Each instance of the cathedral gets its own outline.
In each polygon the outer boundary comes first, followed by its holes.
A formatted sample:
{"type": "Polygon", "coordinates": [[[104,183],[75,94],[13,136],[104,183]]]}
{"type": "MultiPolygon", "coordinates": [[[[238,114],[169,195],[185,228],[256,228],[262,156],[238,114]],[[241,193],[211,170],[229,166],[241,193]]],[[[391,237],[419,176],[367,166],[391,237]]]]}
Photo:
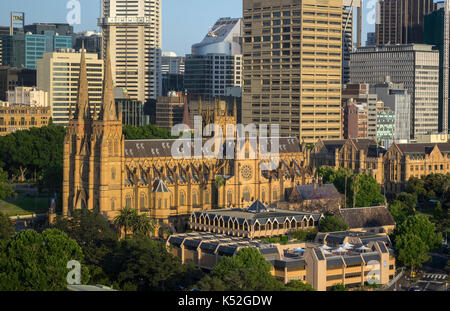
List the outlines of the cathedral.
{"type": "MultiPolygon", "coordinates": [[[[260,169],[263,162],[258,151],[253,159],[218,159],[209,157],[175,158],[171,155],[172,145],[178,140],[125,140],[122,131],[122,112],[116,111],[110,55],[106,54],[102,104],[91,111],[87,92],[88,88],[85,55],[83,49],[81,57],[77,105],[73,113],[71,108],[69,124],[64,141],[63,215],[70,216],[75,209],[84,209],[95,210],[111,220],[126,206],[134,208],[156,220],[158,224],[183,231],[192,212],[223,208],[248,208],[256,199],[270,206],[285,199],[285,193],[296,186],[312,182],[312,176],[309,166],[309,153],[296,138],[279,138],[279,167],[269,171],[260,169]]],[[[213,123],[223,127],[228,124],[236,125],[237,112],[236,103],[232,112],[218,102],[213,110],[199,108],[198,115],[202,117],[203,125],[213,123]]],[[[247,141],[245,149],[251,148],[247,141]]]]}

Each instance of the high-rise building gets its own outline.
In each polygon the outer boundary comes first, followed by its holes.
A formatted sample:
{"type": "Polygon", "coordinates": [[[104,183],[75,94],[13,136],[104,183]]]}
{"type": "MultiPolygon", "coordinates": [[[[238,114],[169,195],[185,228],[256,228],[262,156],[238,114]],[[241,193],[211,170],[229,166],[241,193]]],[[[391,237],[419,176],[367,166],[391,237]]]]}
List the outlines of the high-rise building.
{"type": "Polygon", "coordinates": [[[343,110],[343,120],[342,118],[343,126],[343,139],[363,138],[367,138],[367,108],[366,104],[357,104],[356,99],[349,99],[344,103],[343,110]]]}
{"type": "Polygon", "coordinates": [[[356,52],[351,54],[351,72],[350,70],[351,83],[364,83],[375,84],[385,81],[386,77],[390,77],[391,81],[395,83],[403,83],[406,88],[412,97],[410,118],[411,120],[411,138],[421,134],[434,133],[438,132],[439,90],[439,52],[434,50],[431,45],[415,44],[407,45],[394,45],[363,47],[358,48],[356,52]]]}
{"type": "MultiPolygon", "coordinates": [[[[74,112],[77,100],[77,91],[79,70],[81,53],[76,52],[72,50],[58,52],[44,53],[43,59],[38,60],[37,81],[37,86],[41,89],[49,92],[49,101],[52,111],[53,123],[57,125],[68,125],[70,114],[74,112]]],[[[87,77],[89,85],[88,91],[88,95],[91,112],[94,113],[94,105],[99,112],[102,96],[103,66],[103,60],[99,59],[97,54],[86,54],[87,73],[87,77]]]]}
{"type": "Polygon", "coordinates": [[[357,20],[356,27],[357,31],[356,36],[357,39],[356,46],[361,46],[362,34],[362,0],[343,0],[343,23],[342,21],[343,29],[343,50],[342,55],[343,59],[342,76],[342,84],[348,84],[350,77],[350,53],[354,51],[355,40],[354,31],[355,8],[357,8],[357,15],[356,13],[357,20]]]}
{"type": "Polygon", "coordinates": [[[396,133],[395,126],[396,123],[395,118],[395,112],[388,107],[384,106],[384,102],[379,102],[377,109],[377,120],[376,137],[376,141],[380,143],[384,148],[389,148],[395,140],[395,131],[396,133]]]}
{"type": "Polygon", "coordinates": [[[185,72],[185,57],[183,56],[177,56],[176,53],[172,52],[163,52],[162,54],[161,69],[162,74],[184,74],[185,72]]]}
{"type": "MultiPolygon", "coordinates": [[[[366,83],[349,83],[343,88],[342,93],[342,99],[344,106],[349,99],[354,100],[356,104],[363,105],[366,111],[367,125],[367,129],[366,134],[368,135],[362,138],[376,138],[377,120],[377,111],[378,99],[376,94],[370,94],[370,86],[366,83]]],[[[352,138],[351,136],[346,138],[352,138]]]]}
{"type": "Polygon", "coordinates": [[[80,50],[83,42],[87,53],[95,53],[99,55],[100,58],[103,45],[102,42],[102,34],[98,32],[91,31],[87,31],[85,32],[79,33],[75,36],[74,47],[75,50],[80,50]]]}
{"type": "Polygon", "coordinates": [[[376,37],[376,45],[397,44],[423,43],[424,27],[424,16],[433,12],[436,8],[436,4],[434,4],[433,0],[379,0],[379,10],[377,10],[376,37]]]}
{"type": "Polygon", "coordinates": [[[161,0],[137,0],[133,1],[113,0],[102,0],[102,16],[99,20],[99,24],[102,28],[103,40],[103,55],[108,45],[110,50],[113,74],[113,78],[117,87],[126,88],[130,97],[144,103],[149,99],[155,99],[161,94],[161,47],[162,43],[161,22],[161,0]]]}
{"type": "Polygon", "coordinates": [[[185,92],[184,85],[185,61],[185,56],[178,56],[173,52],[163,52],[161,69],[162,75],[162,95],[167,97],[169,92],[185,92]]]}
{"type": "Polygon", "coordinates": [[[241,51],[242,29],[242,19],[236,18],[220,18],[208,33],[201,43],[196,44],[192,46],[192,54],[186,56],[184,84],[185,89],[192,95],[201,96],[205,99],[211,99],[215,97],[225,96],[228,89],[242,86],[242,56],[241,51]]]}
{"type": "Polygon", "coordinates": [[[342,0],[321,1],[317,0],[244,0],[244,29],[243,52],[244,63],[243,110],[243,124],[280,124],[280,135],[285,136],[296,136],[306,143],[314,143],[319,139],[341,139],[341,87],[342,65],[342,0]]]}
{"type": "Polygon", "coordinates": [[[376,37],[375,32],[368,32],[367,35],[366,46],[372,46],[376,45],[376,37]]]}
{"type": "Polygon", "coordinates": [[[438,10],[425,17],[425,24],[424,43],[434,45],[439,52],[440,57],[439,58],[440,65],[439,76],[439,131],[443,133],[449,133],[450,105],[450,99],[449,95],[450,89],[450,85],[449,81],[450,75],[450,1],[445,1],[438,10]]]}
{"type": "Polygon", "coordinates": [[[149,118],[144,115],[144,105],[139,101],[128,98],[128,96],[124,89],[116,88],[114,90],[114,94],[116,110],[118,113],[122,113],[122,125],[139,126],[137,127],[143,126],[149,123],[147,119],[149,118]]]}
{"type": "Polygon", "coordinates": [[[42,58],[43,53],[56,51],[60,49],[72,49],[72,36],[61,36],[53,31],[44,31],[44,34],[32,34],[28,33],[24,34],[16,34],[12,36],[4,36],[2,41],[2,52],[3,64],[8,66],[21,67],[29,69],[36,69],[37,64],[37,60],[42,58]]]}
{"type": "Polygon", "coordinates": [[[5,101],[7,100],[7,92],[13,90],[19,86],[31,87],[36,86],[36,70],[21,68],[15,68],[4,66],[0,66],[0,100],[5,101]]]}
{"type": "Polygon", "coordinates": [[[370,86],[370,92],[376,95],[379,100],[383,102],[385,107],[389,108],[392,113],[393,111],[395,118],[395,125],[394,140],[398,143],[407,143],[410,141],[411,129],[411,96],[403,84],[391,83],[388,78],[387,81],[370,86]]]}

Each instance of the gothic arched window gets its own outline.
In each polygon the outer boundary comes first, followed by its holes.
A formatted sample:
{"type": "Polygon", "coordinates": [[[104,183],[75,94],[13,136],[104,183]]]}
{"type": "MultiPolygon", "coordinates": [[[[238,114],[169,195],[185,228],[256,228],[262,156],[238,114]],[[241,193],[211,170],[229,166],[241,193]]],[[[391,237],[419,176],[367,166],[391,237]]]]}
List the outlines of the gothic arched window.
{"type": "Polygon", "coordinates": [[[185,205],[185,197],[186,199],[185,193],[184,191],[180,191],[180,197],[179,199],[180,205],[185,205]]]}
{"type": "Polygon", "coordinates": [[[228,204],[232,204],[233,202],[233,191],[231,190],[230,189],[227,193],[227,202],[228,204]]]}

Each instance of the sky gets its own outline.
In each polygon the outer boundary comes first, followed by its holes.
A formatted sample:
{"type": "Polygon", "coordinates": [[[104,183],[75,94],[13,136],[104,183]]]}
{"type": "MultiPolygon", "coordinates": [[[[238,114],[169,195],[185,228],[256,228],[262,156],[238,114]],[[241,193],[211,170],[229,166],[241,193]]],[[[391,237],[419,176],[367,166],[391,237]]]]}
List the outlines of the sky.
{"type": "MultiPolygon", "coordinates": [[[[162,41],[163,51],[172,51],[180,55],[190,54],[192,45],[201,41],[219,17],[242,17],[242,0],[162,0],[162,30],[163,36],[162,41]]],[[[9,26],[10,12],[14,11],[25,12],[25,24],[31,24],[36,22],[61,23],[66,23],[68,14],[73,7],[66,8],[70,1],[79,1],[81,5],[81,25],[74,25],[75,32],[87,30],[98,30],[97,19],[100,15],[100,0],[0,0],[0,25],[9,26]]],[[[370,14],[374,9],[366,7],[364,11],[364,25],[363,44],[366,39],[366,33],[374,30],[374,25],[369,24],[370,14]]],[[[365,6],[371,6],[375,0],[365,1],[365,6]]]]}

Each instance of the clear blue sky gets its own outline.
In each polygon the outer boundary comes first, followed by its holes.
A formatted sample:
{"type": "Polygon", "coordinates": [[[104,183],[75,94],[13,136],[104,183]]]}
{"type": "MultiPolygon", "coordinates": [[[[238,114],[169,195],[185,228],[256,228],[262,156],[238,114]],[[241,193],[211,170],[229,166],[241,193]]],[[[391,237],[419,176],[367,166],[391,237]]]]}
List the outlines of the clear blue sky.
{"type": "MultiPolygon", "coordinates": [[[[192,45],[201,41],[209,29],[219,17],[242,17],[242,0],[162,0],[163,32],[163,51],[174,51],[179,55],[183,55],[189,53],[192,45]]],[[[66,8],[68,0],[0,0],[0,25],[9,25],[9,15],[11,11],[25,11],[26,24],[30,24],[36,22],[56,22],[65,23],[67,14],[70,10],[66,8]]],[[[100,0],[79,0],[81,4],[81,25],[75,25],[75,31],[92,30],[97,30],[97,19],[100,14],[100,0]]],[[[374,26],[367,23],[366,15],[370,10],[366,9],[364,14],[365,28],[363,42],[366,41],[366,31],[374,31],[374,26]]],[[[365,1],[367,6],[369,1],[365,1]]]]}

